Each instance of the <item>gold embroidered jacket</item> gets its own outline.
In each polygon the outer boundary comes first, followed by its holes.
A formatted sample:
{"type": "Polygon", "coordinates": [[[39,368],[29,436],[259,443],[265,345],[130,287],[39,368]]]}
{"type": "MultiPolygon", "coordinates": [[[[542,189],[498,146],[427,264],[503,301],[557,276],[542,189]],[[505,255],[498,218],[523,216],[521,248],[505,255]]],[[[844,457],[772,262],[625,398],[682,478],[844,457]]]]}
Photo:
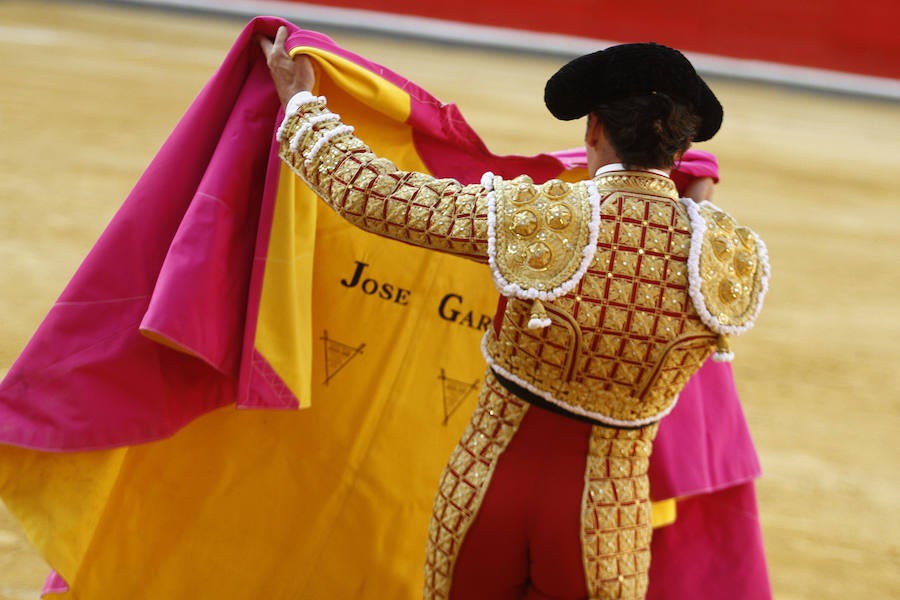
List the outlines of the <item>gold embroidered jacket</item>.
{"type": "Polygon", "coordinates": [[[494,371],[567,411],[615,426],[642,426],[659,420],[673,408],[680,389],[711,354],[729,359],[725,338],[751,328],[766,292],[769,269],[765,246],[756,234],[710,203],[679,199],[673,182],[663,174],[649,171],[601,170],[595,178],[573,184],[555,180],[536,185],[527,175],[506,181],[487,172],[479,184],[462,185],[458,181],[398,170],[389,160],[375,156],[327,106],[324,99],[302,91],[289,102],[284,122],[278,132],[281,158],[332,208],[353,224],[373,233],[489,263],[499,292],[508,298],[497,330],[487,331],[481,349],[494,371]]]}

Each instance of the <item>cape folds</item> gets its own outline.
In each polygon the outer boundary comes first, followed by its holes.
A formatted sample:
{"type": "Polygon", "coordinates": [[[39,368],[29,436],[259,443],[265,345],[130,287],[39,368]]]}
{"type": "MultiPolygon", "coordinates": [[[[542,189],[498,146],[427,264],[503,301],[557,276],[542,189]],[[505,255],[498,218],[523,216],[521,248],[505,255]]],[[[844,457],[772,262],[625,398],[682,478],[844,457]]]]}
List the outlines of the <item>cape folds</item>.
{"type": "MultiPolygon", "coordinates": [[[[486,266],[376,238],[341,222],[280,164],[273,141],[281,110],[254,34],[273,35],[280,24],[290,27],[289,47],[304,47],[322,68],[319,90],[374,149],[402,167],[476,183],[486,170],[508,178],[525,172],[538,181],[584,171],[583,152],[569,151],[531,156],[495,156],[451,104],[445,104],[403,77],[341,48],[332,40],[273,17],[252,20],[158,153],[0,385],[0,495],[55,571],[47,591],[63,593],[67,586],[79,597],[359,597],[361,589],[378,589],[380,597],[418,597],[427,526],[436,478],[466,423],[484,367],[478,351],[482,323],[497,301],[486,266]],[[309,410],[231,410],[235,407],[309,410]]],[[[655,500],[725,489],[758,476],[759,467],[727,365],[705,365],[661,427],[650,468],[655,500]]],[[[675,178],[683,184],[695,175],[717,175],[713,156],[696,152],[686,158],[675,178]]]]}

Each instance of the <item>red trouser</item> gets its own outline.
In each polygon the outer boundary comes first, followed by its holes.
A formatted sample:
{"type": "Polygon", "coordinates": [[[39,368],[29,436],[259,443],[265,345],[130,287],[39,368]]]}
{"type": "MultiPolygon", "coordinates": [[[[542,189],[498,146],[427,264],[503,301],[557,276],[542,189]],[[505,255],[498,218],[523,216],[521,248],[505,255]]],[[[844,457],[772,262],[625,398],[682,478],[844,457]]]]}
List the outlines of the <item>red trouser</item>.
{"type": "MultiPolygon", "coordinates": [[[[584,547],[604,549],[609,539],[605,533],[591,540],[584,537],[598,513],[584,512],[598,480],[596,457],[604,454],[603,446],[613,437],[610,456],[638,455],[632,432],[605,430],[519,401],[488,374],[479,404],[441,479],[430,530],[425,592],[426,598],[476,600],[587,598],[584,547]],[[481,488],[483,496],[471,492],[481,488]]],[[[771,598],[752,480],[734,486],[680,500],[677,521],[653,534],[648,600],[675,598],[736,598],[758,600],[771,598]]],[[[627,581],[619,589],[605,590],[602,585],[594,593],[601,597],[642,597],[643,591],[626,589],[629,572],[621,562],[617,565],[627,581]]],[[[594,584],[605,577],[602,560],[590,562],[594,584]]],[[[620,494],[628,488],[616,488],[616,505],[634,503],[620,494]]],[[[626,523],[620,511],[618,525],[634,530],[634,522],[626,523]]],[[[608,476],[621,472],[610,459],[608,476]]],[[[609,530],[609,520],[593,530],[609,530]]],[[[608,504],[601,493],[595,502],[608,504]]],[[[608,475],[600,471],[599,481],[608,475]]]]}
{"type": "Polygon", "coordinates": [[[592,425],[536,407],[529,407],[516,434],[500,458],[477,516],[468,532],[458,555],[451,590],[453,600],[500,600],[586,598],[587,592],[582,557],[580,520],[587,450],[592,425]]]}
{"type": "MultiPolygon", "coordinates": [[[[591,425],[531,405],[519,423],[518,429],[500,456],[476,516],[461,543],[450,587],[450,598],[468,600],[522,600],[587,598],[587,589],[582,546],[581,516],[591,425]]],[[[647,600],[718,598],[769,600],[771,596],[752,480],[734,486],[679,501],[679,514],[676,522],[654,533],[647,600]]],[[[488,381],[488,387],[498,391],[496,382],[488,381]]]]}
{"type": "Polygon", "coordinates": [[[650,507],[646,473],[655,425],[633,431],[598,427],[526,403],[506,391],[489,373],[476,409],[441,478],[430,525],[425,574],[425,599],[442,600],[452,598],[465,600],[543,598],[644,598],[650,541],[650,507]]]}

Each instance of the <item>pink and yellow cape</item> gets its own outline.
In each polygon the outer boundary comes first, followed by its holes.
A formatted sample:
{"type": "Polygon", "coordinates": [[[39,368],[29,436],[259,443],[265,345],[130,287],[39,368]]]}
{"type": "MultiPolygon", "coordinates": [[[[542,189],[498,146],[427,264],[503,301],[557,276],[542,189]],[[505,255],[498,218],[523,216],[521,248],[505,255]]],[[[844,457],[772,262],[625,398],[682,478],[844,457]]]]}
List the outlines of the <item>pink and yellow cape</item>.
{"type": "MultiPolygon", "coordinates": [[[[279,162],[272,142],[280,108],[254,34],[272,35],[281,23],[291,27],[290,46],[312,54],[322,73],[319,91],[375,150],[400,166],[473,183],[487,170],[506,177],[528,172],[535,180],[585,176],[580,152],[519,156],[493,155],[452,104],[443,104],[413,82],[341,48],[328,38],[273,18],[255,18],[243,31],[219,68],[179,123],[0,385],[0,495],[54,571],[45,591],[66,598],[418,598],[430,508],[438,476],[474,405],[484,366],[477,348],[497,298],[489,273],[482,265],[389,241],[356,230],[332,214],[279,162]]],[[[662,423],[650,471],[660,528],[654,539],[651,597],[716,597],[715,589],[748,590],[747,599],[768,588],[752,484],[760,469],[727,365],[708,364],[684,391],[677,410],[662,423]]],[[[698,175],[717,175],[714,157],[697,151],[685,160],[678,177],[681,184],[698,175]]]]}

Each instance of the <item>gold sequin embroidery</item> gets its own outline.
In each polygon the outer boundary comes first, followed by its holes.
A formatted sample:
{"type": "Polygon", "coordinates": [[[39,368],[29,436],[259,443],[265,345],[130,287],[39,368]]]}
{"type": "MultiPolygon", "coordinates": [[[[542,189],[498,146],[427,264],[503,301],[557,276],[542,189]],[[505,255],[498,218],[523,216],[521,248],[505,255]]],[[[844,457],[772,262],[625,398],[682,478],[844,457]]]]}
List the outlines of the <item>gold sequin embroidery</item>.
{"type": "Polygon", "coordinates": [[[360,228],[406,242],[457,254],[483,262],[487,262],[487,193],[480,184],[463,185],[453,179],[438,179],[423,173],[400,170],[391,161],[378,157],[349,130],[334,133],[335,128],[346,127],[338,120],[317,121],[313,118],[330,113],[324,103],[314,102],[303,106],[283,124],[279,156],[309,184],[313,191],[343,217],[360,228]],[[291,141],[305,125],[308,130],[296,141],[297,147],[291,150],[291,141]],[[317,143],[322,146],[314,153],[317,143]]]}
{"type": "Polygon", "coordinates": [[[477,514],[500,456],[511,441],[527,411],[528,405],[510,394],[498,384],[492,372],[488,369],[478,404],[468,425],[442,474],[434,504],[429,530],[426,557],[424,599],[445,599],[449,597],[455,563],[465,536],[477,514]]]}
{"type": "Polygon", "coordinates": [[[699,211],[706,224],[699,260],[700,292],[709,314],[721,325],[729,327],[743,327],[751,323],[756,316],[761,298],[764,283],[763,257],[760,257],[760,248],[754,233],[747,228],[738,226],[731,216],[709,204],[699,204],[699,211]]]}
{"type": "Polygon", "coordinates": [[[539,185],[524,175],[509,181],[495,180],[496,219],[495,232],[495,261],[497,272],[503,280],[522,289],[549,292],[572,278],[579,269],[584,259],[585,248],[590,244],[590,231],[592,212],[588,190],[584,183],[572,184],[557,180],[551,180],[539,185]]]}
{"type": "Polygon", "coordinates": [[[542,303],[552,322],[546,329],[536,330],[528,327],[532,303],[511,297],[498,335],[489,334],[485,344],[489,360],[515,377],[550,395],[559,405],[586,412],[597,419],[615,425],[646,424],[669,410],[683,385],[714,350],[717,336],[702,323],[688,294],[688,259],[692,232],[686,208],[680,203],[671,180],[658,176],[628,173],[596,180],[602,197],[600,231],[595,258],[577,286],[565,297],[542,303]],[[625,189],[608,189],[610,182],[623,185],[625,189]]]}
{"type": "Polygon", "coordinates": [[[586,467],[581,522],[583,560],[589,598],[593,600],[620,599],[643,599],[646,594],[650,561],[651,521],[651,506],[647,473],[652,445],[657,429],[655,424],[638,430],[622,430],[596,426],[592,429],[586,467]]]}

